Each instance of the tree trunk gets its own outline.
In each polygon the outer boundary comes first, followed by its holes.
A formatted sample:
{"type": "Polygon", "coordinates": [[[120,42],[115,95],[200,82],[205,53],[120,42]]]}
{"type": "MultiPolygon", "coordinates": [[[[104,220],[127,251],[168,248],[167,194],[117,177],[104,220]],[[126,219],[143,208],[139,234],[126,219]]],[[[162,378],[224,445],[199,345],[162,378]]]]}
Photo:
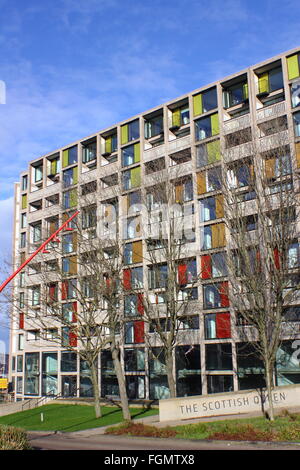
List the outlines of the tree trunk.
{"type": "Polygon", "coordinates": [[[267,391],[267,394],[269,406],[268,413],[270,421],[274,421],[274,408],[272,392],[273,387],[272,372],[272,368],[270,363],[269,360],[266,360],[265,367],[266,371],[265,375],[267,391]]]}
{"type": "Polygon", "coordinates": [[[98,419],[98,418],[102,417],[100,402],[100,393],[96,368],[94,362],[91,366],[91,379],[93,388],[94,400],[95,417],[98,419]]]}
{"type": "Polygon", "coordinates": [[[172,354],[166,354],[166,369],[168,382],[170,395],[170,398],[175,398],[176,396],[176,386],[174,378],[173,369],[173,359],[172,354]]]}
{"type": "Polygon", "coordinates": [[[124,420],[129,421],[131,420],[131,415],[130,413],[128,400],[125,379],[124,374],[122,369],[119,357],[119,352],[117,348],[113,346],[112,351],[112,357],[114,365],[114,367],[117,377],[119,388],[123,417],[124,420]]]}

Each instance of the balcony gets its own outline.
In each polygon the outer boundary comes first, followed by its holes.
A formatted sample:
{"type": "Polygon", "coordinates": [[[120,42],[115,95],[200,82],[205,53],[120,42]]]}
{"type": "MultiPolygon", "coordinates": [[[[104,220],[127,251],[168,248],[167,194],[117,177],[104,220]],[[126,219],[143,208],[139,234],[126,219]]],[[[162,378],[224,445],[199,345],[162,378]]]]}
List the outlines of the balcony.
{"type": "Polygon", "coordinates": [[[248,113],[247,115],[233,119],[224,122],[223,125],[223,130],[225,135],[234,132],[239,131],[246,128],[250,126],[250,116],[248,113]]]}
{"type": "Polygon", "coordinates": [[[256,116],[257,121],[260,122],[270,118],[276,118],[286,113],[286,107],[285,102],[280,102],[257,111],[256,116]]]}

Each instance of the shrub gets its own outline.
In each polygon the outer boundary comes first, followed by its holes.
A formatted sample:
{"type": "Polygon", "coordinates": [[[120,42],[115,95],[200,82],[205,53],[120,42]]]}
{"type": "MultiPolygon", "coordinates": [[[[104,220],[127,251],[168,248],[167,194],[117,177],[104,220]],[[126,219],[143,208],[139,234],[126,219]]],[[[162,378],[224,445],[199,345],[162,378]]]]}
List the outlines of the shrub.
{"type": "Polygon", "coordinates": [[[157,428],[154,426],[145,425],[140,423],[125,422],[125,423],[119,426],[106,429],[106,434],[123,435],[137,436],[166,438],[175,437],[177,433],[176,431],[170,428],[157,428]]]}
{"type": "Polygon", "coordinates": [[[260,430],[249,424],[245,425],[241,425],[237,427],[230,427],[230,424],[224,428],[228,428],[211,434],[210,433],[209,439],[218,440],[224,440],[247,441],[272,441],[277,440],[277,436],[276,432],[270,431],[272,430],[266,431],[260,430]]]}
{"type": "Polygon", "coordinates": [[[29,450],[30,446],[25,431],[21,429],[8,426],[0,426],[0,450],[29,450]]]}

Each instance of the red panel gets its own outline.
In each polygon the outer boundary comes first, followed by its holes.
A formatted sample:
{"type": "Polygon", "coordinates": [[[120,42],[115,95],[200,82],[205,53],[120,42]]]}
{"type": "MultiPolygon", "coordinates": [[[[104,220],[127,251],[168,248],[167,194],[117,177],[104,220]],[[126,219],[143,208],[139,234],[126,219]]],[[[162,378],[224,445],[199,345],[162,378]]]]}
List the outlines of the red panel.
{"type": "Polygon", "coordinates": [[[178,266],[178,279],[179,285],[183,285],[187,284],[187,265],[185,264],[183,264],[178,266]]]}
{"type": "Polygon", "coordinates": [[[123,271],[123,281],[124,289],[130,290],[131,288],[131,270],[129,269],[127,269],[123,271]]]}
{"type": "Polygon", "coordinates": [[[49,300],[53,302],[53,301],[57,300],[56,297],[56,286],[55,284],[51,284],[49,287],[49,300]]]}
{"type": "Polygon", "coordinates": [[[71,331],[69,334],[69,345],[72,347],[77,347],[77,337],[76,333],[75,333],[71,331]]]}
{"type": "Polygon", "coordinates": [[[216,332],[217,338],[230,338],[231,336],[231,328],[230,317],[230,313],[219,313],[217,314],[216,315],[216,332]]]}
{"type": "Polygon", "coordinates": [[[211,260],[211,256],[209,255],[205,255],[201,256],[201,278],[204,279],[210,279],[212,275],[212,269],[211,260]]]}
{"type": "Polygon", "coordinates": [[[19,315],[19,329],[24,329],[24,313],[21,312],[19,315]]]}
{"type": "Polygon", "coordinates": [[[221,282],[220,291],[221,307],[228,307],[229,305],[228,288],[228,282],[226,281],[222,283],[221,282]]]}
{"type": "Polygon", "coordinates": [[[63,281],[62,283],[61,292],[62,300],[66,300],[67,298],[67,281],[63,281]]]}
{"type": "Polygon", "coordinates": [[[72,305],[72,321],[73,323],[77,322],[77,302],[73,302],[72,305]]]}
{"type": "Polygon", "coordinates": [[[276,269],[280,269],[280,254],[278,248],[275,248],[274,251],[274,264],[276,268],[276,269]]]}
{"type": "Polygon", "coordinates": [[[143,294],[139,293],[137,296],[137,310],[140,315],[143,315],[144,313],[144,307],[143,298],[143,294]]]}
{"type": "Polygon", "coordinates": [[[144,322],[142,321],[135,321],[134,324],[134,342],[137,343],[144,343],[144,322]]]}

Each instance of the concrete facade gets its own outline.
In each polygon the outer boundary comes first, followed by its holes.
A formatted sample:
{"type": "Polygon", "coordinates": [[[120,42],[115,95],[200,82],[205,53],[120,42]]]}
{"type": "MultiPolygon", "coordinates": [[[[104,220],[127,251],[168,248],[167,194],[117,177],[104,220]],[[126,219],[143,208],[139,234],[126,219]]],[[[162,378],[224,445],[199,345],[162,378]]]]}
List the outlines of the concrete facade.
{"type": "MultiPolygon", "coordinates": [[[[300,136],[297,85],[299,81],[299,48],[267,60],[166,103],[48,153],[30,162],[16,185],[15,196],[14,265],[19,266],[46,237],[57,223],[62,224],[64,213],[86,206],[86,199],[82,192],[87,185],[95,186],[91,197],[102,215],[105,210],[105,203],[118,195],[119,227],[128,216],[123,203],[136,190],[144,191],[157,181],[150,164],[162,162],[162,171],[166,171],[171,179],[190,182],[182,190],[186,195],[186,204],[195,205],[192,215],[195,239],[187,245],[186,258],[193,259],[198,269],[205,255],[222,251],[227,248],[221,245],[203,247],[203,227],[213,227],[214,220],[200,224],[196,205],[201,199],[219,194],[209,188],[208,170],[219,164],[209,160],[210,151],[216,145],[220,145],[222,158],[227,162],[248,158],[251,153],[249,145],[253,140],[263,153],[276,148],[276,135],[269,135],[267,129],[274,119],[284,118],[284,128],[280,129],[280,140],[288,146],[294,175],[298,173],[300,165],[300,136]],[[246,142],[231,146],[225,144],[238,132],[243,132],[246,142]],[[206,175],[206,189],[200,192],[198,174],[203,171],[206,175]],[[70,193],[73,189],[82,191],[75,204],[70,193]],[[135,146],[126,164],[124,155],[130,146],[135,146]],[[208,160],[204,163],[201,159],[204,147],[208,160]],[[247,139],[250,130],[252,138],[247,139]]],[[[63,355],[67,353],[66,348],[48,340],[49,331],[37,327],[33,317],[47,307],[40,303],[38,291],[33,289],[40,284],[40,277],[32,267],[14,281],[14,292],[19,301],[12,323],[10,346],[10,380],[14,382],[16,399],[32,398],[52,392],[67,396],[85,396],[85,380],[80,371],[79,358],[74,359],[69,371],[62,367],[63,355]]],[[[181,394],[192,395],[195,386],[198,393],[206,394],[218,391],[237,391],[241,388],[253,388],[253,381],[245,379],[252,376],[247,367],[238,365],[238,346],[241,342],[239,335],[241,326],[236,323],[235,315],[227,303],[214,306],[205,305],[203,287],[207,281],[203,280],[196,287],[196,296],[191,302],[190,313],[196,317],[194,327],[183,331],[178,344],[178,360],[188,356],[191,344],[195,355],[192,363],[178,367],[174,354],[174,365],[181,394]],[[227,315],[228,325],[226,334],[207,336],[206,321],[207,315],[227,315]],[[221,353],[219,346],[232,359],[216,367],[212,358],[221,353]]],[[[122,345],[122,362],[125,350],[140,350],[145,360],[142,367],[125,373],[134,390],[132,398],[143,399],[160,399],[169,397],[163,369],[150,371],[149,344],[140,339],[122,345]]],[[[143,257],[128,267],[142,267],[144,286],[147,282],[149,264],[147,257],[147,239],[140,233],[135,233],[125,240],[126,244],[141,242],[143,257]]],[[[113,394],[115,389],[110,375],[103,376],[102,358],[99,357],[99,380],[102,396],[113,394]]],[[[281,384],[300,382],[299,363],[296,359],[290,369],[281,373],[281,384]]],[[[151,340],[153,334],[146,323],[143,327],[144,334],[151,340]]],[[[51,265],[52,253],[44,255],[43,261],[51,265]]],[[[261,376],[261,370],[257,367],[253,378],[261,376]]],[[[221,276],[219,282],[227,283],[226,276],[221,276]]],[[[222,218],[215,214],[218,223],[222,225],[222,218]]],[[[151,344],[159,347],[159,342],[153,340],[151,344]]]]}

